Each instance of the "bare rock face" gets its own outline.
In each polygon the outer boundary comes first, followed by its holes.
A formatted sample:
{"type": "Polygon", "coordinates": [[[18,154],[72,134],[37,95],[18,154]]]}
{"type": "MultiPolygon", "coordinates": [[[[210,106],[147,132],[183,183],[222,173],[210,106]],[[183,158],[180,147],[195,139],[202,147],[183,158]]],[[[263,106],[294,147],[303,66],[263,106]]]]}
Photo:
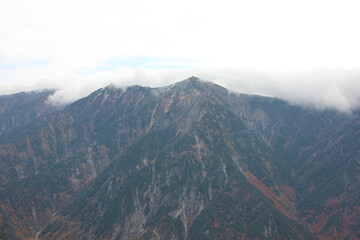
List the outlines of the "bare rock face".
{"type": "Polygon", "coordinates": [[[359,156],[360,122],[358,113],[350,115],[329,111],[318,111],[290,105],[277,99],[231,93],[215,84],[192,77],[181,82],[162,88],[150,88],[135,86],[122,90],[110,86],[99,90],[59,111],[43,117],[10,135],[0,146],[0,229],[11,239],[37,238],[42,239],[318,239],[357,238],[359,223],[359,156]]]}

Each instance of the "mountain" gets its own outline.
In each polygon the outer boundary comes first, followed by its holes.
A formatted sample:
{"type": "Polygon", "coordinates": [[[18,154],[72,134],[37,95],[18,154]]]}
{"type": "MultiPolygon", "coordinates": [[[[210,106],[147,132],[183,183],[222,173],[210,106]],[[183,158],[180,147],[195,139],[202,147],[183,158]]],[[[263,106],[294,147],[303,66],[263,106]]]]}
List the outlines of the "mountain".
{"type": "Polygon", "coordinates": [[[47,89],[46,91],[42,91],[24,92],[8,95],[0,95],[0,135],[7,133],[14,129],[24,126],[38,118],[51,112],[52,112],[58,109],[47,102],[48,97],[55,92],[47,89]]]}
{"type": "Polygon", "coordinates": [[[295,106],[278,99],[265,97],[233,93],[218,85],[192,77],[181,82],[161,88],[133,86],[123,90],[110,86],[100,89],[60,110],[42,117],[11,133],[0,145],[0,229],[10,239],[260,239],[356,239],[360,237],[359,228],[360,209],[359,204],[359,156],[360,117],[358,112],[347,114],[329,110],[321,111],[295,106]]]}

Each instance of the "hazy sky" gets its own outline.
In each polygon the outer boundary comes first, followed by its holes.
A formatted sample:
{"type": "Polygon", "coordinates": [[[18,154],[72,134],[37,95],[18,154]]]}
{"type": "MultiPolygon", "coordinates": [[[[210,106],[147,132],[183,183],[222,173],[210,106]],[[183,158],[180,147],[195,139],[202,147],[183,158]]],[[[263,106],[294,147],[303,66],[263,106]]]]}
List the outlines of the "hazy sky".
{"type": "Polygon", "coordinates": [[[234,90],[276,96],[298,103],[313,104],[323,107],[334,107],[347,110],[359,105],[360,87],[360,33],[359,29],[360,17],[360,2],[345,0],[282,0],[221,1],[189,0],[176,1],[166,0],[97,0],[0,0],[0,93],[6,93],[37,88],[56,88],[61,89],[53,99],[57,101],[71,101],[88,93],[110,82],[115,82],[120,85],[137,84],[157,86],[171,83],[193,75],[220,83],[234,90]]]}

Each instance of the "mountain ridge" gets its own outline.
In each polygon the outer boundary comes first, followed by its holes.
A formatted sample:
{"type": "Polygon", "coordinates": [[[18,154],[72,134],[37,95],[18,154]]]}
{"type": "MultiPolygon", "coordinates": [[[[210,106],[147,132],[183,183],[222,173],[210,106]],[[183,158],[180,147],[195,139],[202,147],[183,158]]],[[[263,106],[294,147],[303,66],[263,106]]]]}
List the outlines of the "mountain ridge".
{"type": "Polygon", "coordinates": [[[359,118],[329,110],[321,112],[291,105],[282,100],[233,93],[216,84],[192,77],[184,81],[160,88],[133,86],[123,89],[108,87],[102,88],[58,111],[45,116],[30,125],[9,143],[0,144],[0,162],[2,166],[2,189],[0,193],[0,220],[8,224],[1,227],[1,231],[13,233],[19,239],[37,236],[41,239],[101,239],[113,238],[128,239],[135,236],[144,239],[201,239],[234,237],[256,239],[316,239],[315,234],[321,238],[336,239],[340,233],[345,237],[356,237],[359,181],[358,180],[356,147],[359,137],[359,118]],[[326,164],[332,165],[338,161],[328,155],[334,145],[333,156],[345,149],[346,155],[339,155],[345,168],[340,168],[342,176],[329,180],[335,174],[333,168],[327,168],[326,164]],[[335,192],[318,180],[314,183],[317,175],[342,187],[335,192]],[[332,207],[337,200],[346,204],[339,209],[332,207]],[[326,194],[312,191],[313,187],[326,189],[326,194]],[[75,224],[80,218],[83,225],[79,230],[75,224]],[[259,209],[267,213],[263,219],[259,215],[259,209]],[[27,205],[22,200],[28,195],[33,196],[27,199],[27,205]],[[240,209],[234,213],[229,212],[229,208],[240,209]],[[247,199],[253,199],[256,204],[249,204],[247,199]],[[315,205],[313,199],[321,201],[315,205]],[[229,202],[227,207],[221,201],[229,202]],[[108,215],[113,221],[106,221],[108,215]],[[333,199],[340,194],[341,199],[333,199]]]}

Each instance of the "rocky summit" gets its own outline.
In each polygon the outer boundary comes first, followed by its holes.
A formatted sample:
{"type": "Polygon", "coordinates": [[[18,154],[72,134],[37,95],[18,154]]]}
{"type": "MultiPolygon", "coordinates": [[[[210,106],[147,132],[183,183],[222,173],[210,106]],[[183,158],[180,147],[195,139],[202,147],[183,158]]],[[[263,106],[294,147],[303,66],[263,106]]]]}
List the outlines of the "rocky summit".
{"type": "MultiPolygon", "coordinates": [[[[15,111],[0,96],[0,110],[12,113],[1,115],[0,156],[0,239],[150,239],[200,240],[205,239],[331,239],[360,239],[360,112],[343,113],[332,110],[317,110],[293,105],[279,99],[231,92],[216,84],[192,77],[183,81],[161,88],[134,86],[123,89],[110,86],[101,89],[61,109],[52,108],[44,104],[28,104],[28,108],[15,111]],[[35,117],[28,117],[26,122],[19,122],[25,112],[36,112],[35,117]]],[[[27,102],[39,102],[35,96],[27,102]]],[[[23,95],[10,95],[15,100],[23,95]]]]}

